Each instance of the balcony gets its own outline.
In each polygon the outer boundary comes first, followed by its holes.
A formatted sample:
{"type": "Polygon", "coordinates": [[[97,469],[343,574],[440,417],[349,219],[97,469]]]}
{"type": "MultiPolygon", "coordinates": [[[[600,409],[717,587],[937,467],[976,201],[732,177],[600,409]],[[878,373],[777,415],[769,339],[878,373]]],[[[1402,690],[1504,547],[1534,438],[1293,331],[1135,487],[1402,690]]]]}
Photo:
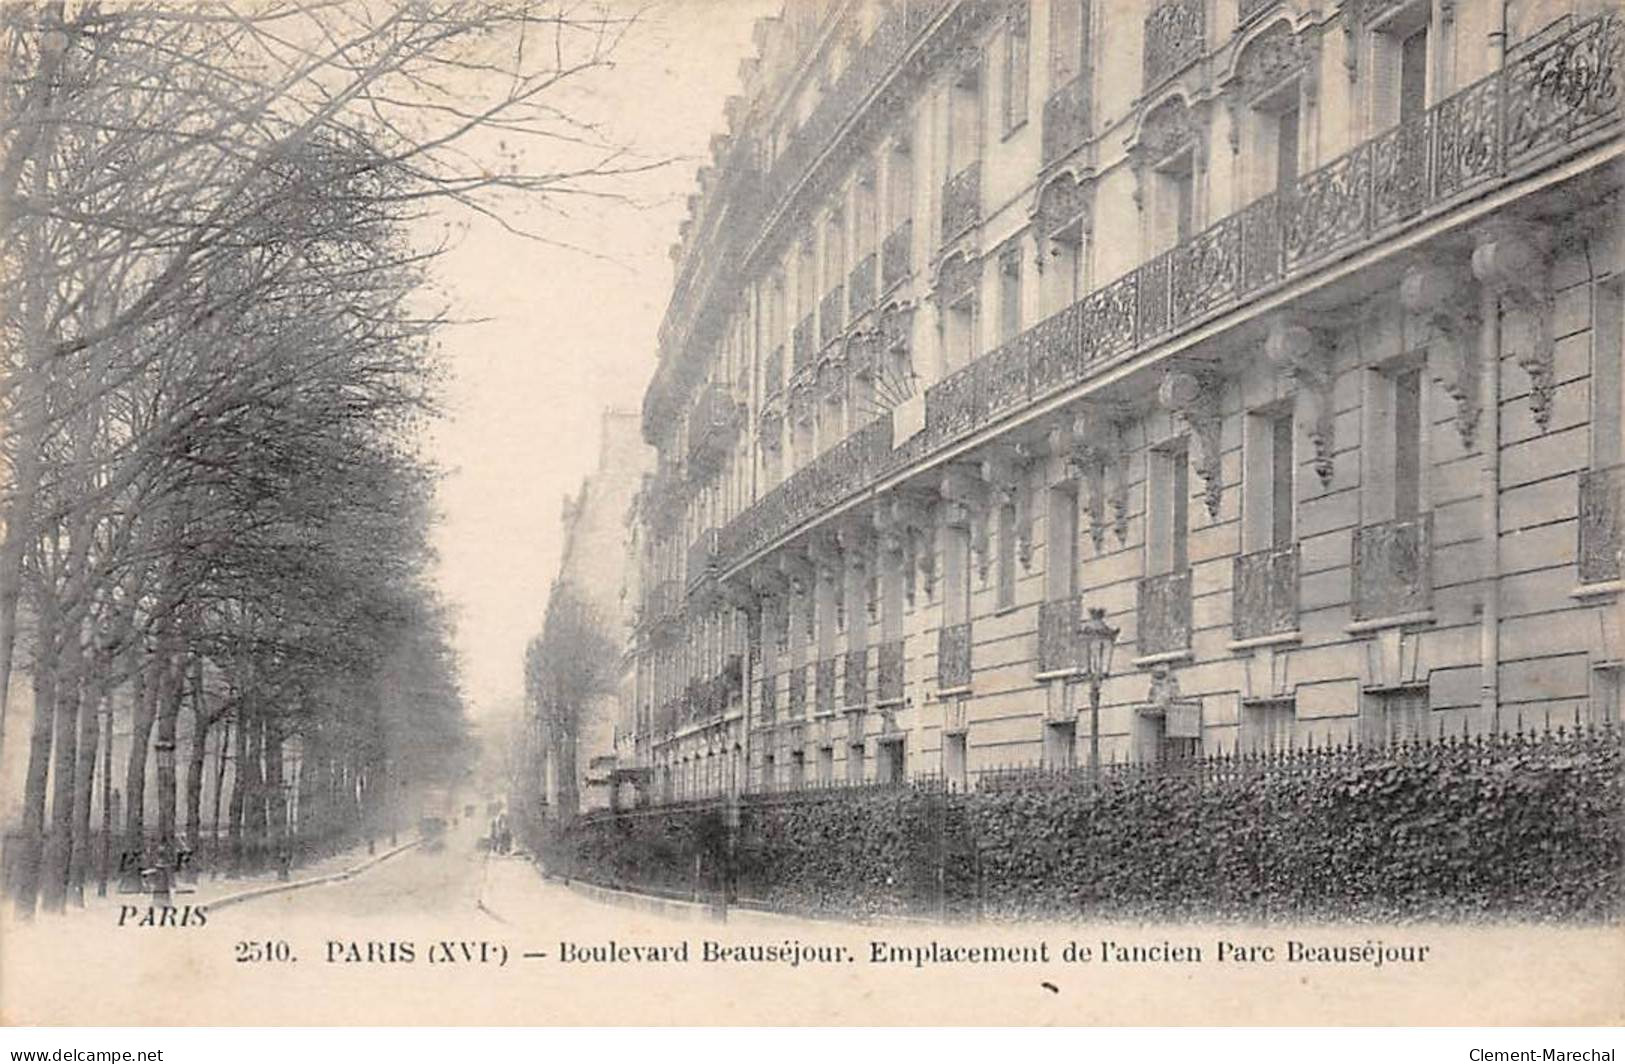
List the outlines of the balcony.
{"type": "Polygon", "coordinates": [[[1238,642],[1295,632],[1298,625],[1299,552],[1296,544],[1282,548],[1269,548],[1237,557],[1234,561],[1233,578],[1233,637],[1238,642]]]}
{"type": "Polygon", "coordinates": [[[1622,526],[1622,516],[1625,512],[1625,464],[1582,472],[1579,484],[1579,579],[1582,584],[1600,584],[1620,581],[1625,572],[1622,560],[1625,555],[1625,530],[1622,526]]]}
{"type": "Polygon", "coordinates": [[[1146,16],[1144,24],[1143,91],[1147,93],[1169,77],[1185,68],[1202,55],[1206,44],[1204,10],[1204,0],[1168,0],[1155,8],[1146,16]]]}
{"type": "Polygon", "coordinates": [[[789,670],[788,693],[788,717],[793,720],[803,719],[806,714],[807,690],[807,671],[805,666],[798,665],[789,670]]]}
{"type": "Polygon", "coordinates": [[[1139,632],[1137,653],[1140,658],[1175,654],[1189,649],[1191,634],[1191,591],[1190,570],[1184,569],[1142,579],[1138,587],[1138,616],[1139,632]]]}
{"type": "Polygon", "coordinates": [[[767,360],[762,366],[762,396],[776,395],[784,390],[784,345],[780,344],[767,356],[767,360]]]}
{"type": "Polygon", "coordinates": [[[980,185],[981,167],[979,162],[970,164],[946,180],[942,190],[941,222],[942,243],[946,244],[980,223],[981,190],[980,185]]]}
{"type": "Polygon", "coordinates": [[[729,453],[737,440],[744,418],[744,406],[734,400],[724,387],[713,384],[703,389],[699,394],[688,419],[688,458],[691,474],[713,472],[719,469],[723,458],[729,453]]]}
{"type": "Polygon", "coordinates": [[[1078,629],[1082,619],[1081,595],[1039,603],[1037,672],[1041,675],[1064,673],[1081,668],[1085,664],[1077,638],[1078,629]]]}
{"type": "Polygon", "coordinates": [[[815,352],[814,347],[814,324],[813,315],[807,314],[794,328],[792,335],[792,374],[798,373],[812,365],[815,352]]]}
{"type": "Polygon", "coordinates": [[[1431,541],[1431,513],[1419,517],[1364,526],[1355,532],[1352,549],[1353,587],[1353,614],[1355,621],[1406,617],[1427,612],[1432,606],[1431,541]]]}
{"type": "Polygon", "coordinates": [[[716,529],[703,530],[687,550],[687,585],[691,588],[707,578],[715,576],[717,571],[719,535],[716,529]]]}
{"type": "MultiPolygon", "coordinates": [[[[730,565],[867,487],[878,476],[910,466],[959,443],[1012,413],[1086,380],[1106,363],[1150,350],[1222,314],[1248,307],[1264,290],[1310,272],[1329,261],[1378,244],[1426,218],[1437,217],[1535,169],[1551,166],[1617,126],[1625,92],[1614,56],[1625,44],[1625,17],[1609,12],[1542,39],[1489,78],[1437,103],[1418,123],[1427,151],[1394,147],[1415,133],[1388,131],[1300,178],[1291,194],[1258,200],[1086,297],[927,390],[925,430],[893,453],[889,416],[875,420],[826,455],[842,454],[827,467],[822,457],[765,496],[725,529],[723,552],[730,565]],[[995,376],[989,367],[1024,362],[1026,371],[995,376]],[[1422,178],[1396,178],[1408,166],[1422,178]],[[1388,160],[1373,167],[1376,153],[1388,160]]],[[[895,283],[888,248],[908,245],[894,233],[882,248],[882,287],[895,283]]]]}
{"type": "Polygon", "coordinates": [[[681,588],[676,580],[661,580],[648,587],[644,598],[643,623],[647,625],[653,625],[676,615],[680,610],[682,601],[681,588]]]}
{"type": "Polygon", "coordinates": [[[1244,26],[1250,23],[1258,16],[1276,6],[1279,0],[1239,0],[1238,9],[1238,25],[1244,26]]]}
{"type": "Polygon", "coordinates": [[[972,629],[969,622],[943,626],[938,633],[938,689],[943,690],[955,690],[969,687],[972,679],[971,659],[972,629]]]}
{"type": "Polygon", "coordinates": [[[876,299],[876,280],[877,256],[872,252],[860,259],[850,272],[847,286],[849,317],[856,319],[873,307],[876,299]]]}
{"type": "Polygon", "coordinates": [[[1043,107],[1042,148],[1042,165],[1048,167],[1069,155],[1087,141],[1090,132],[1088,86],[1088,78],[1079,76],[1052,93],[1043,107]]]}
{"type": "Polygon", "coordinates": [[[820,299],[819,312],[820,347],[827,347],[840,336],[845,324],[845,290],[843,284],[836,284],[820,299]]]}
{"type": "Polygon", "coordinates": [[[877,669],[877,705],[901,703],[904,697],[904,641],[900,639],[880,644],[878,648],[877,669]]]}
{"type": "Polygon", "coordinates": [[[819,660],[816,664],[815,681],[815,712],[819,714],[832,714],[836,712],[836,694],[837,658],[827,657],[819,660]]]}
{"type": "Polygon", "coordinates": [[[867,702],[867,648],[857,648],[847,652],[845,662],[845,672],[843,696],[844,708],[863,707],[867,702]]]}
{"type": "Polygon", "coordinates": [[[912,271],[912,219],[903,221],[886,236],[882,244],[881,255],[881,293],[888,293],[909,277],[912,271]]]}

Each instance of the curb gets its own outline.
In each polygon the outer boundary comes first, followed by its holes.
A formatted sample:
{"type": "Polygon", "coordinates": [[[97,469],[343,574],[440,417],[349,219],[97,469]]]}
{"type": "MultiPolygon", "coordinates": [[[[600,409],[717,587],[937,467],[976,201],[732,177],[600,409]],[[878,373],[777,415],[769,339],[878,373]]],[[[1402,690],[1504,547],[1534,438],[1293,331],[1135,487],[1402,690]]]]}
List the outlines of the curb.
{"type": "Polygon", "coordinates": [[[288,882],[280,882],[231,894],[208,902],[199,903],[206,909],[213,910],[274,894],[293,891],[319,885],[347,880],[407,850],[420,845],[423,840],[419,839],[403,844],[368,859],[348,869],[326,875],[288,882]]]}

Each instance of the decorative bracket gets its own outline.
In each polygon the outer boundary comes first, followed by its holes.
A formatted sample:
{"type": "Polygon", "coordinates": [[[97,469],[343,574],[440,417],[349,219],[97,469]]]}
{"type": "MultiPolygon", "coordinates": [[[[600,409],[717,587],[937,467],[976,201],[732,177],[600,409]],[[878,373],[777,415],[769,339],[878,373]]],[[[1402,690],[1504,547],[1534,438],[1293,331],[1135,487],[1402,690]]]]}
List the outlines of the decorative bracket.
{"type": "Polygon", "coordinates": [[[1313,467],[1323,486],[1329,488],[1334,474],[1335,424],[1334,386],[1335,382],[1334,342],[1330,332],[1305,326],[1283,316],[1273,321],[1265,343],[1265,356],[1296,392],[1309,439],[1314,450],[1313,467]]]}
{"type": "Polygon", "coordinates": [[[1548,254],[1551,239],[1545,231],[1507,221],[1482,230],[1472,257],[1473,275],[1506,304],[1523,313],[1526,335],[1516,346],[1515,361],[1530,376],[1530,413],[1543,433],[1549,426],[1555,386],[1553,319],[1554,302],[1548,254]]]}
{"type": "Polygon", "coordinates": [[[1222,382],[1216,371],[1210,368],[1188,364],[1171,368],[1166,372],[1158,388],[1158,401],[1188,425],[1192,439],[1194,468],[1204,482],[1204,498],[1210,517],[1217,519],[1222,499],[1221,437],[1222,419],[1221,401],[1222,382]]]}
{"type": "Polygon", "coordinates": [[[975,554],[978,577],[982,585],[987,582],[991,560],[988,511],[988,484],[981,479],[981,469],[973,465],[962,463],[948,467],[941,476],[940,492],[944,500],[943,525],[948,528],[965,528],[970,532],[972,553],[975,554]]]}
{"type": "Polygon", "coordinates": [[[1476,341],[1478,317],[1470,275],[1460,268],[1418,264],[1408,269],[1400,285],[1400,300],[1407,310],[1424,318],[1447,344],[1449,372],[1443,382],[1445,390],[1457,404],[1456,423],[1464,448],[1471,450],[1482,409],[1480,394],[1480,367],[1476,341]]]}
{"type": "Polygon", "coordinates": [[[1028,494],[1026,490],[1026,475],[1031,457],[1028,451],[1019,446],[996,446],[988,450],[981,464],[981,478],[992,490],[995,513],[1011,506],[1015,512],[1015,553],[1024,570],[1030,571],[1032,558],[1032,527],[1028,494]]]}
{"type": "Polygon", "coordinates": [[[1103,550],[1108,521],[1106,514],[1108,503],[1112,511],[1111,525],[1121,545],[1127,540],[1127,480],[1120,422],[1096,408],[1087,408],[1073,419],[1070,429],[1070,451],[1068,463],[1085,490],[1085,508],[1090,520],[1089,533],[1096,552],[1103,550]]]}

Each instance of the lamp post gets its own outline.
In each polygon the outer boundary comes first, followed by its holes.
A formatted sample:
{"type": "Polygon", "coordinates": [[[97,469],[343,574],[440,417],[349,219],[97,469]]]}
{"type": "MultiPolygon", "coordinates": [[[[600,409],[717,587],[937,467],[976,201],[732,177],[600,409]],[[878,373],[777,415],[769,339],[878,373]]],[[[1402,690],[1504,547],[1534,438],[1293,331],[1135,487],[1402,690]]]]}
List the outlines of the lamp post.
{"type": "Polygon", "coordinates": [[[1078,627],[1078,638],[1083,659],[1084,678],[1089,685],[1090,703],[1090,770],[1092,779],[1097,779],[1100,766],[1099,725],[1101,686],[1110,669],[1112,653],[1120,630],[1106,623],[1104,608],[1091,607],[1089,618],[1078,627]]]}

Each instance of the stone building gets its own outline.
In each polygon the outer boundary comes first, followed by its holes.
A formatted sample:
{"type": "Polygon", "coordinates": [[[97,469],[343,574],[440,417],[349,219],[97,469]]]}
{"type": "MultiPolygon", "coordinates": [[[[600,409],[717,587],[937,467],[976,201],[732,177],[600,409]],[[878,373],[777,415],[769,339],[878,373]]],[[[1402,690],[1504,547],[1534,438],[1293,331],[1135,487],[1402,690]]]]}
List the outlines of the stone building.
{"type": "Polygon", "coordinates": [[[1102,760],[1179,758],[1207,752],[1556,724],[1620,713],[1621,320],[1625,283],[1619,204],[1625,17],[1607,0],[836,0],[794,4],[762,24],[674,253],[679,268],[642,417],[659,466],[640,497],[634,744],[661,797],[940,773],[966,787],[989,765],[1076,763],[1094,723],[1102,760]],[[1095,715],[1081,668],[1080,619],[1097,607],[1118,636],[1095,715]]]}
{"type": "MultiPolygon", "coordinates": [[[[565,499],[562,514],[563,552],[553,594],[567,592],[588,605],[594,618],[618,644],[630,640],[632,612],[627,583],[638,575],[625,567],[631,509],[653,457],[641,438],[637,413],[611,409],[602,415],[597,469],[585,479],[577,495],[565,499]]],[[[538,744],[544,796],[550,805],[557,807],[561,762],[573,754],[577,793],[582,809],[604,808],[612,804],[618,762],[617,740],[621,719],[622,684],[618,681],[614,689],[579,710],[573,752],[541,719],[532,719],[532,732],[538,744]]]]}

